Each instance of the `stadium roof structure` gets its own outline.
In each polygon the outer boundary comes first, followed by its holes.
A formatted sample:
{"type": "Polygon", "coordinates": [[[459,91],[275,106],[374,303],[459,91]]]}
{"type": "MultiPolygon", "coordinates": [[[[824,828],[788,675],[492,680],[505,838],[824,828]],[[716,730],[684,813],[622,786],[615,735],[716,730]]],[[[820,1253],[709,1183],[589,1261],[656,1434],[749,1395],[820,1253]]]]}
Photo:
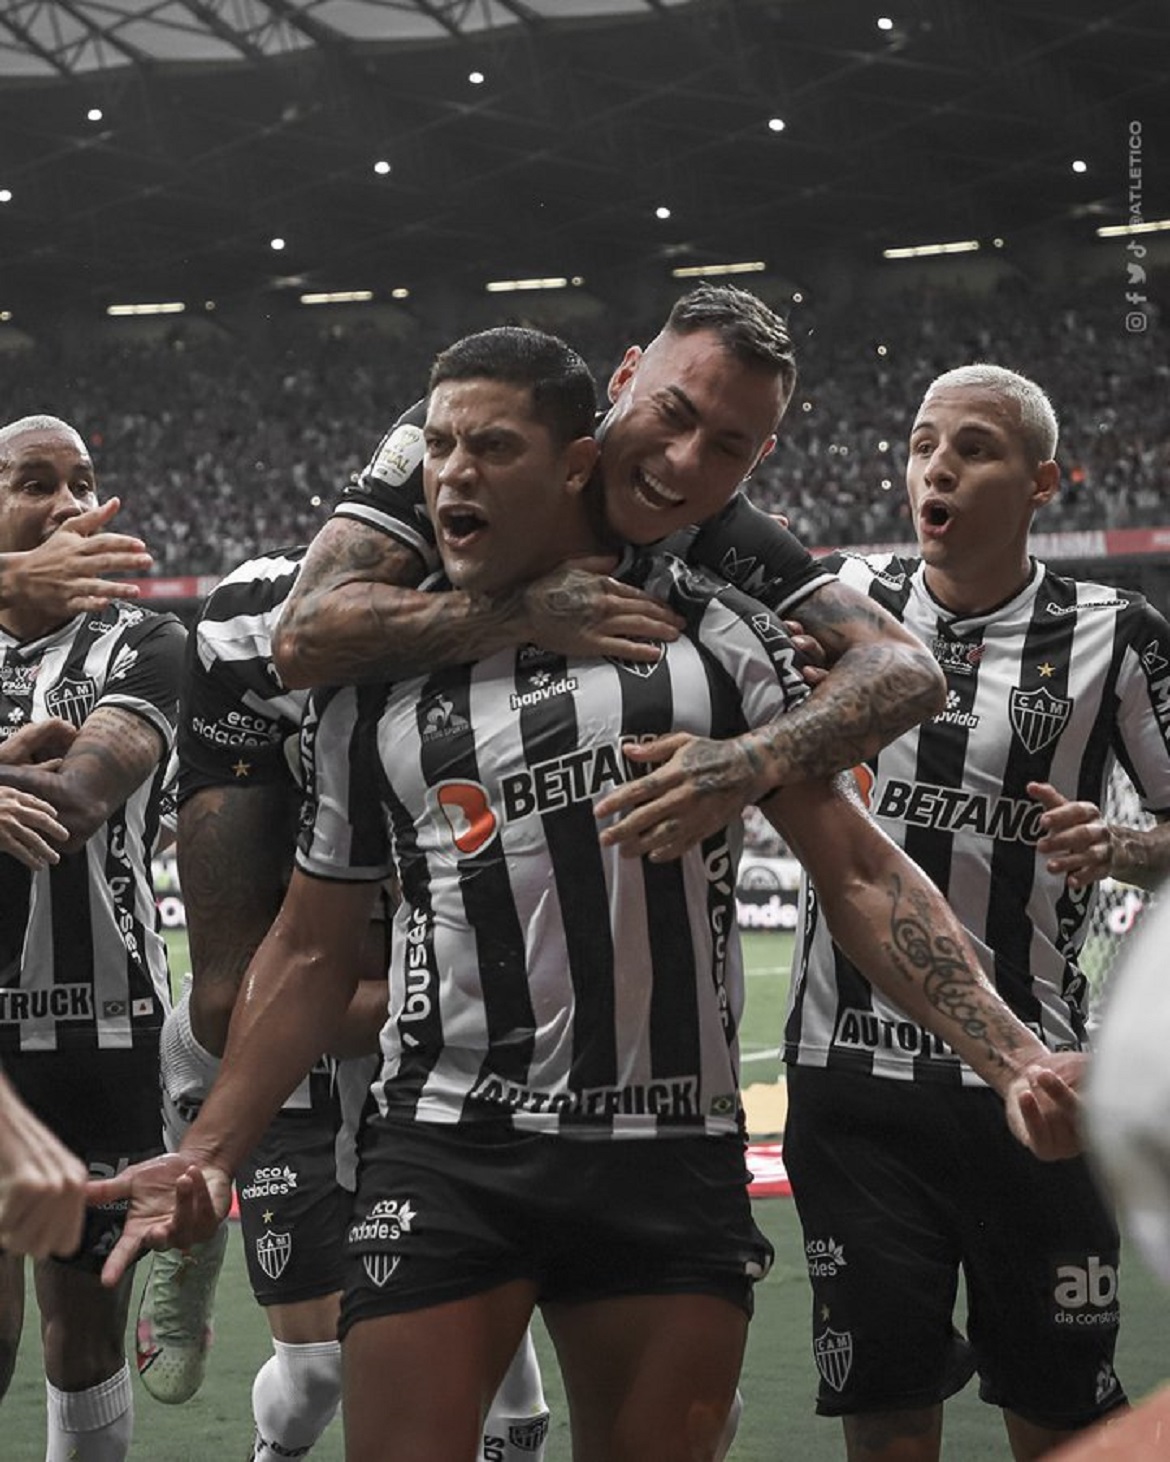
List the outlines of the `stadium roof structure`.
{"type": "Polygon", "coordinates": [[[564,276],[596,281],[638,272],[756,260],[788,279],[911,243],[1001,237],[1009,248],[1054,227],[1090,239],[1095,223],[1127,221],[1136,135],[1146,216],[1170,215],[1170,21],[1165,0],[307,0],[2,0],[0,33],[0,304],[213,299],[282,286],[311,290],[482,289],[488,280],[564,276]]]}

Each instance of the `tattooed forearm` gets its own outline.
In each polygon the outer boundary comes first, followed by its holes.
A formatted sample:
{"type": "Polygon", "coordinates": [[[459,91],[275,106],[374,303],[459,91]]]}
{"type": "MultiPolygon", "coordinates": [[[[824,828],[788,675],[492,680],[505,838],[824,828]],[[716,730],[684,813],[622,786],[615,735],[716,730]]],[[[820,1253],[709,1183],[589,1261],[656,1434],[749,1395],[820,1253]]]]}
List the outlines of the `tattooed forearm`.
{"type": "Polygon", "coordinates": [[[282,787],[214,787],[200,790],[184,802],[179,813],[178,868],[185,903],[193,973],[192,1018],[198,1025],[199,1039],[213,1051],[222,1051],[236,994],[251,959],[280,908],[290,871],[299,798],[282,787]]]}
{"type": "Polygon", "coordinates": [[[118,708],[100,706],[85,722],[62,762],[50,769],[33,766],[0,766],[0,785],[11,786],[43,798],[53,806],[60,821],[69,829],[70,836],[62,851],[71,852],[83,845],[109,816],[154,771],[165,748],[160,732],[141,716],[118,708]]]}
{"type": "Polygon", "coordinates": [[[890,910],[886,955],[907,986],[919,986],[926,1001],[944,1020],[937,1029],[951,1045],[956,1043],[956,1035],[945,1035],[948,1027],[978,1046],[990,1067],[1008,1076],[1020,1063],[1010,1059],[1035,1041],[993,990],[966,944],[957,938],[941,895],[921,887],[907,888],[896,873],[888,882],[890,910]]]}
{"type": "Polygon", "coordinates": [[[800,705],[766,727],[740,739],[749,747],[755,742],[754,754],[766,759],[770,787],[823,778],[858,765],[937,709],[937,666],[923,647],[879,644],[851,650],[837,662],[825,681],[800,705]]]}

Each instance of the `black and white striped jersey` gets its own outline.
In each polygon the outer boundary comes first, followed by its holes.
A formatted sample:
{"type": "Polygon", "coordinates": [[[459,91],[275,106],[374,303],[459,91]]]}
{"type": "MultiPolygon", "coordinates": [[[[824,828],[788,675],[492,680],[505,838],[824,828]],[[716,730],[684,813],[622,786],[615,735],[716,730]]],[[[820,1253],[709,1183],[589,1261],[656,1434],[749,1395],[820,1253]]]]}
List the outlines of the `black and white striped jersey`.
{"type": "Polygon", "coordinates": [[[385,878],[395,858],[403,887],[392,954],[390,1016],[383,1032],[384,1066],[376,1089],[383,1112],[405,1121],[456,1123],[509,1120],[518,1129],[591,1137],[737,1132],[737,1035],[744,985],[733,898],[737,849],[724,831],[673,864],[629,860],[599,842],[594,802],[633,774],[622,744],[675,730],[722,738],[777,717],[807,693],[782,624],[764,607],[669,557],[643,555],[622,576],[667,599],[687,620],[687,631],[652,664],[569,659],[529,646],[389,686],[346,688],[314,699],[304,727],[307,800],[298,861],[310,875],[352,881],[385,878]]]}
{"type": "MultiPolygon", "coordinates": [[[[801,600],[833,578],[789,531],[751,503],[741,489],[716,517],[671,536],[660,546],[665,552],[714,571],[782,615],[790,615],[801,600]]],[[[402,415],[381,441],[369,464],[344,491],[334,511],[336,516],[353,519],[394,537],[415,551],[429,572],[437,569],[439,560],[423,494],[424,424],[427,404],[423,399],[402,415]]]]}
{"type": "MultiPolygon", "coordinates": [[[[948,680],[945,709],[886,748],[860,774],[871,811],[883,828],[933,878],[972,937],[985,968],[1008,1005],[1053,1049],[1079,1049],[1084,1042],[1086,981],[1077,963],[1096,889],[1074,890],[1035,852],[1041,806],[1026,793],[1029,781],[1050,782],[1069,799],[1103,803],[1110,768],[1120,760],[1151,813],[1170,812],[1170,626],[1141,596],[1056,575],[1037,563],[1026,587],[1010,601],[987,615],[963,619],[943,609],[927,590],[920,559],[842,557],[838,576],[885,606],[932,649],[948,680]]],[[[978,1082],[942,1042],[913,1023],[872,988],[833,946],[814,898],[809,900],[797,951],[785,1046],[787,1061],[906,1079],[978,1082]]]]}
{"type": "Polygon", "coordinates": [[[285,688],[273,664],[271,650],[273,632],[307,549],[299,546],[250,559],[225,576],[205,600],[189,640],[182,687],[178,740],[180,803],[202,788],[220,786],[297,785],[293,769],[300,723],[309,692],[285,688]]]}
{"type": "MultiPolygon", "coordinates": [[[[181,689],[178,743],[180,804],[202,789],[221,787],[282,787],[299,802],[300,789],[298,745],[301,719],[310,692],[285,688],[272,662],[272,637],[285,601],[294,584],[307,548],[303,545],[250,559],[226,575],[207,597],[189,637],[181,689]]],[[[336,1063],[324,1056],[287,1098],[281,1110],[309,1110],[333,1080],[336,1063]]],[[[286,851],[291,868],[292,848],[286,851]]]]}
{"type": "Polygon", "coordinates": [[[22,643],[0,630],[0,740],[29,722],[59,717],[79,726],[98,708],[118,708],[142,717],[159,732],[161,754],[157,769],[78,851],[63,856],[57,865],[34,873],[9,855],[0,855],[0,1053],[131,1048],[146,1031],[154,1041],[170,1002],[165,945],[159,929],[150,862],[157,835],[166,765],[173,740],[184,630],[178,620],[120,601],[99,612],[83,613],[39,640],[22,643]]]}

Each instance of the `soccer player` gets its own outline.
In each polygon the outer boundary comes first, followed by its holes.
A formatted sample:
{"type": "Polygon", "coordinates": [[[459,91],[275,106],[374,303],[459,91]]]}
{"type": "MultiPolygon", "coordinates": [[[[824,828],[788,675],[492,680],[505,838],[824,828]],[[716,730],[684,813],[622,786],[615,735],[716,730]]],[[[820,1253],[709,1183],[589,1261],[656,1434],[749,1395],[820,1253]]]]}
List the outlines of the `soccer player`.
{"type": "MultiPolygon", "coordinates": [[[[179,1152],[92,1187],[95,1197],[132,1196],[134,1215],[106,1270],[113,1282],[136,1248],[201,1233],[227,1205],[230,1173],[350,1000],[357,941],[379,884],[395,863],[402,882],[377,1107],[365,1126],[342,1313],[347,1456],[354,1462],[464,1462],[475,1454],[483,1413],[538,1302],[565,1374],[576,1457],[616,1462],[715,1458],[735,1391],[755,1280],[767,1270],[771,1251],[751,1219],[737,1087],[736,1033],[742,998],[742,962],[734,927],[734,840],[720,832],[675,865],[633,861],[601,843],[592,805],[601,789],[630,775],[622,749],[638,737],[676,729],[717,736],[769,724],[807,693],[782,623],[752,600],[666,555],[630,555],[621,576],[666,598],[684,626],[654,664],[508,648],[468,665],[325,694],[304,726],[309,811],[287,900],[245,977],[219,1079],[179,1152]]],[[[433,370],[426,428],[426,495],[449,580],[472,593],[503,592],[598,544],[588,488],[596,455],[589,370],[560,340],[507,328],[470,337],[440,355],[433,370]]],[[[1067,1151],[1072,1093],[1058,1074],[1080,1060],[1052,1055],[993,996],[944,901],[840,786],[804,781],[773,795],[767,808],[817,878],[837,933],[872,975],[973,1060],[1006,1097],[1015,1131],[1053,1152],[1067,1151]]],[[[784,387],[760,369],[740,384],[781,410],[784,387]]]]}
{"type": "MultiPolygon", "coordinates": [[[[880,825],[945,891],[1004,1001],[1056,1052],[1084,1046],[1086,979],[1077,961],[1099,877],[1148,885],[1170,866],[1170,826],[1143,831],[1105,826],[1098,812],[1111,766],[1120,758],[1161,825],[1170,813],[1170,755],[1166,711],[1170,642],[1168,624],[1140,596],[1059,576],[1028,555],[1032,516],[1058,494],[1057,423],[1048,399],[1036,384],[1000,367],[976,365],[948,372],[930,385],[910,432],[907,486],[920,557],[838,560],[841,577],[882,604],[928,645],[948,677],[947,706],[929,722],[885,748],[868,766],[869,806],[880,825]]],[[[790,1102],[784,1149],[804,1232],[813,1296],[813,1349],[820,1377],[817,1411],[843,1417],[846,1456],[871,1462],[932,1462],[939,1457],[943,1402],[979,1370],[982,1399],[1002,1408],[1014,1458],[1030,1460],[1126,1401],[1112,1364],[1118,1324],[1118,1233],[1083,1161],[1043,1165],[1005,1136],[997,1102],[954,1050],[905,1017],[861,976],[814,907],[798,952],[785,1044],[790,1102]],[[968,1340],[951,1326],[960,1266],[968,1289],[968,1340]]]]}
{"type": "MultiPolygon", "coordinates": [[[[0,858],[0,1053],[7,1078],[31,1111],[97,1176],[159,1151],[158,1034],[169,1003],[168,971],[150,878],[150,858],[158,830],[164,770],[173,734],[184,631],[178,621],[117,600],[90,609],[86,591],[77,603],[66,593],[42,602],[12,599],[0,609],[0,723],[7,730],[60,717],[78,729],[62,757],[37,765],[0,762],[0,783],[47,805],[65,837],[39,826],[51,853],[39,866],[6,850],[0,858]]],[[[89,1207],[81,1241],[67,1257],[38,1257],[35,1270],[48,1389],[48,1457],[104,1462],[126,1456],[133,1426],[133,1395],[124,1350],[130,1275],[110,1290],[97,1275],[121,1228],[123,1210],[116,1204],[89,1207]]],[[[93,464],[78,432],[56,417],[33,415],[0,428],[0,555],[35,555],[60,535],[100,523],[93,464]]],[[[24,1318],[24,1263],[14,1254],[0,1260],[0,1387],[8,1386],[24,1318]]]]}
{"type": "MultiPolygon", "coordinates": [[[[791,342],[784,322],[748,291],[703,284],[677,301],[663,329],[646,348],[631,345],[609,381],[610,409],[597,429],[605,549],[672,538],[671,549],[749,590],[762,581],[779,587],[771,602],[783,615],[799,611],[804,628],[824,646],[832,670],[817,692],[766,733],[681,749],[665,763],[617,794],[612,810],[629,814],[608,833],[636,853],[673,857],[686,842],[722,828],[743,806],[773,787],[846,769],[942,705],[943,679],[929,654],[883,610],[821,570],[793,537],[736,490],[775,446],[777,425],[796,382],[791,342]],[[661,815],[649,819],[637,804],[666,796],[661,815]]],[[[653,663],[653,641],[678,633],[679,618],[604,571],[616,561],[596,558],[494,593],[419,594],[410,588],[435,564],[434,533],[421,497],[423,402],[390,432],[315,540],[278,628],[274,658],[287,685],[372,681],[411,668],[451,663],[530,642],[556,652],[613,655],[653,663]]]]}
{"type": "MultiPolygon", "coordinates": [[[[301,802],[297,738],[308,692],[286,690],[272,666],[270,635],[299,570],[304,548],[247,561],[226,577],[205,601],[188,642],[179,723],[179,858],[191,943],[193,982],[165,1024],[162,1049],[167,1146],[176,1148],[215,1079],[241,977],[280,906],[291,869],[301,802]]],[[[341,1361],[337,1332],[343,1242],[354,1183],[353,1129],[375,1068],[378,1034],[386,1016],[387,927],[380,907],[363,952],[364,977],[346,1021],[344,1062],[323,1058],[294,1092],[237,1175],[241,1227],[251,1285],[272,1329],[274,1351],[253,1383],[254,1458],[264,1462],[309,1451],[341,1403],[341,1361]]],[[[144,1292],[139,1324],[139,1365],[146,1388],[168,1403],[188,1400],[203,1379],[211,1301],[227,1235],[222,1225],[213,1239],[182,1254],[167,1250],[155,1257],[144,1292]]],[[[495,1407],[485,1430],[493,1446],[512,1448],[511,1434],[529,1443],[520,1455],[540,1460],[532,1439],[548,1429],[541,1396],[537,1411],[513,1414],[495,1407]]],[[[517,1369],[536,1362],[528,1340],[517,1369]]]]}

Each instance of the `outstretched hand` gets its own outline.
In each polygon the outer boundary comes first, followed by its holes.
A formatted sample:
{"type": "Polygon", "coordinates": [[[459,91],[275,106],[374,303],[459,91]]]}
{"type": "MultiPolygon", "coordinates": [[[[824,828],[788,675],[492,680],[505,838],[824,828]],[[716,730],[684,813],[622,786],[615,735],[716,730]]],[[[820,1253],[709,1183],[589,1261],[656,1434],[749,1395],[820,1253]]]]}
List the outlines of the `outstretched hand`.
{"type": "Polygon", "coordinates": [[[524,601],[533,642],[545,649],[562,654],[593,658],[604,656],[647,663],[655,663],[661,657],[661,641],[675,641],[685,621],[665,604],[639,589],[609,577],[617,562],[613,557],[572,559],[526,587],[524,601]]]}
{"type": "Polygon", "coordinates": [[[186,1248],[211,1237],[228,1212],[231,1198],[231,1175],[211,1164],[201,1164],[188,1153],[179,1153],[161,1155],[130,1167],[113,1178],[91,1181],[87,1187],[87,1203],[94,1205],[130,1200],[123,1232],[103,1266],[102,1284],[113,1288],[144,1249],[186,1248]]]}
{"type": "Polygon", "coordinates": [[[1004,1096],[1008,1125],[1014,1136],[1038,1158],[1044,1161],[1062,1160],[1076,1156],[1083,1150],[1080,1116],[1081,1102],[1078,1089],[1087,1069],[1088,1056],[1077,1052],[1054,1052],[1035,1059],[1011,1083],[1004,1096]]]}
{"type": "Polygon", "coordinates": [[[732,823],[745,807],[768,789],[761,782],[761,766],[748,753],[742,738],[715,741],[683,733],[675,733],[645,742],[627,744],[622,750],[629,760],[655,769],[615,789],[598,802],[594,813],[599,820],[614,817],[618,819],[600,832],[600,842],[606,846],[619,846],[624,857],[648,856],[655,863],[678,858],[694,845],[732,823]]]}
{"type": "Polygon", "coordinates": [[[143,542],[136,537],[103,531],[120,507],[120,500],[115,497],[69,520],[36,548],[10,556],[7,572],[12,587],[6,598],[33,604],[51,618],[67,618],[83,611],[100,611],[113,600],[137,598],[139,591],[137,584],[113,579],[110,575],[147,572],[153,561],[143,542]]]}
{"type": "Polygon", "coordinates": [[[1088,801],[1071,801],[1050,784],[1030,781],[1026,791],[1046,809],[1040,820],[1041,836],[1036,845],[1038,853],[1046,859],[1049,873],[1064,874],[1072,888],[1082,888],[1109,875],[1113,866],[1114,846],[1112,834],[1098,806],[1088,801]]]}

